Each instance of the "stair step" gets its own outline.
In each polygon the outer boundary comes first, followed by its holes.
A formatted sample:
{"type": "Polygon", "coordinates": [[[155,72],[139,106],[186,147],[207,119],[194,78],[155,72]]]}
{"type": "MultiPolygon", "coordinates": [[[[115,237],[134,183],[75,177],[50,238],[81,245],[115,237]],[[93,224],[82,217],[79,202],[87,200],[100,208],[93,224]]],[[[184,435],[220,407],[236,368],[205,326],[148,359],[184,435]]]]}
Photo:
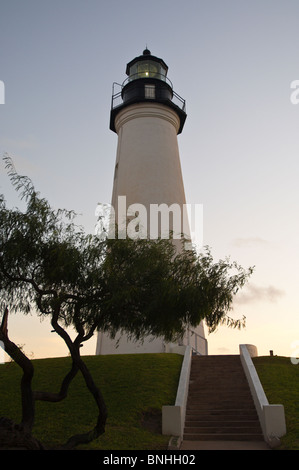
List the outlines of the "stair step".
{"type": "MultiPolygon", "coordinates": [[[[223,403],[215,404],[210,404],[210,403],[199,405],[201,404],[188,403],[187,406],[187,410],[189,411],[202,410],[200,411],[208,410],[212,410],[219,411],[223,410],[224,405],[223,403]]],[[[249,409],[248,405],[245,402],[244,404],[240,403],[238,405],[238,409],[245,411],[249,409]]],[[[235,403],[232,403],[230,407],[226,403],[225,406],[228,410],[234,410],[236,405],[235,403]]]]}
{"type": "Polygon", "coordinates": [[[260,429],[256,420],[248,421],[249,420],[244,421],[242,420],[218,421],[206,421],[202,420],[198,421],[194,420],[195,421],[186,421],[185,428],[186,430],[192,428],[211,428],[220,427],[224,429],[233,427],[252,428],[257,428],[259,431],[260,429]]]}
{"type": "Polygon", "coordinates": [[[193,402],[201,402],[208,403],[206,402],[215,403],[228,403],[226,402],[241,403],[246,402],[250,404],[254,403],[253,402],[251,396],[232,397],[229,395],[223,396],[225,395],[219,396],[210,394],[210,395],[191,394],[188,399],[193,402]]]}
{"type": "Polygon", "coordinates": [[[208,421],[212,423],[216,421],[217,422],[229,422],[233,421],[244,422],[252,421],[257,422],[257,415],[253,413],[251,414],[247,413],[239,414],[235,413],[229,414],[218,414],[206,413],[198,413],[191,415],[186,414],[186,423],[199,422],[206,422],[208,421]]]}
{"type": "Polygon", "coordinates": [[[218,408],[220,409],[209,409],[211,410],[204,409],[190,410],[186,409],[186,418],[191,419],[196,419],[199,417],[209,416],[210,418],[215,417],[215,419],[219,419],[221,417],[226,418],[230,418],[234,416],[242,418],[240,419],[244,419],[247,417],[257,417],[257,414],[255,410],[242,409],[238,408],[237,410],[232,408],[233,409],[224,409],[218,408]]]}
{"type": "Polygon", "coordinates": [[[252,423],[250,422],[242,422],[238,421],[230,422],[217,421],[213,421],[208,424],[204,422],[193,421],[195,422],[186,422],[185,427],[185,431],[190,428],[197,429],[205,429],[205,432],[209,432],[209,429],[216,429],[214,428],[223,429],[225,433],[225,431],[229,429],[236,428],[250,429],[250,432],[262,432],[260,427],[259,422],[252,423]]]}
{"type": "Polygon", "coordinates": [[[190,401],[197,402],[201,401],[204,402],[223,402],[223,403],[227,402],[231,402],[236,403],[236,401],[239,403],[243,402],[252,403],[252,399],[251,396],[245,395],[247,396],[238,396],[236,397],[228,395],[230,394],[224,395],[220,395],[218,396],[213,394],[207,395],[195,394],[191,394],[189,397],[190,401]]]}
{"type": "Polygon", "coordinates": [[[213,428],[186,428],[185,431],[186,434],[198,434],[199,436],[207,434],[224,434],[222,435],[231,434],[254,434],[256,435],[261,433],[259,432],[261,431],[250,428],[235,427],[227,428],[222,428],[217,427],[213,428]]]}
{"type": "Polygon", "coordinates": [[[203,435],[198,434],[184,433],[183,439],[187,441],[217,441],[221,440],[238,441],[263,441],[263,434],[255,434],[247,433],[242,434],[238,433],[225,434],[221,433],[217,434],[201,434],[203,435]]]}

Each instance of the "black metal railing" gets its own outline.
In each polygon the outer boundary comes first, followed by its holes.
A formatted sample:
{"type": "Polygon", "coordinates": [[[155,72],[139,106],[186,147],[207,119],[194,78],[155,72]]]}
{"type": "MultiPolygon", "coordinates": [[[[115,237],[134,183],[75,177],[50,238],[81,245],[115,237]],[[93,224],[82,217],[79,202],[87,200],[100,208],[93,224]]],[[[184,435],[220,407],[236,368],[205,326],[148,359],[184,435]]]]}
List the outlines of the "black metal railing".
{"type": "Polygon", "coordinates": [[[113,109],[123,104],[122,93],[122,85],[118,84],[119,83],[114,82],[112,88],[112,96],[111,109],[113,109]],[[115,93],[115,89],[117,85],[119,87],[121,88],[120,91],[119,91],[115,93]]]}
{"type": "MultiPolygon", "coordinates": [[[[121,85],[119,83],[115,82],[113,84],[112,91],[112,95],[111,108],[112,110],[124,104],[124,101],[122,95],[122,91],[125,85],[132,81],[133,80],[129,80],[130,76],[121,85]],[[118,91],[116,93],[116,91],[117,86],[118,87],[118,91]]],[[[172,89],[172,96],[171,102],[180,109],[185,112],[186,112],[186,101],[172,89]]],[[[135,80],[142,78],[140,77],[135,80]]],[[[171,84],[171,88],[172,88],[172,84],[171,84]]]]}
{"type": "Polygon", "coordinates": [[[173,95],[172,102],[182,110],[185,112],[186,110],[186,101],[179,95],[174,91],[173,90],[173,95]]]}
{"type": "Polygon", "coordinates": [[[153,78],[166,82],[173,89],[173,85],[169,78],[166,75],[154,72],[148,71],[146,72],[141,72],[134,74],[133,74],[126,78],[122,84],[122,88],[123,87],[127,84],[135,80],[149,78],[153,78]]]}

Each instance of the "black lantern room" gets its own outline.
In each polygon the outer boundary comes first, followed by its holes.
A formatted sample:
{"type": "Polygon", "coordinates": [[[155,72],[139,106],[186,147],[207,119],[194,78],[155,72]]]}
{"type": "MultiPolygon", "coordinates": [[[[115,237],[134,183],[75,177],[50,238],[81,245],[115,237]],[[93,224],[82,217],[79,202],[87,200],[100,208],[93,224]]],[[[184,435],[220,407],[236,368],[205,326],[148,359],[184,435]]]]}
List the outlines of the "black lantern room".
{"type": "Polygon", "coordinates": [[[127,79],[120,85],[121,91],[117,93],[113,93],[110,120],[110,129],[115,132],[115,118],[120,110],[129,105],[141,102],[154,102],[161,103],[173,109],[178,115],[180,119],[180,127],[178,133],[182,131],[186,117],[185,106],[185,101],[173,91],[173,87],[171,81],[167,78],[168,67],[165,62],[161,59],[152,55],[150,51],[146,48],[141,56],[138,56],[128,63],[126,69],[127,79]]]}

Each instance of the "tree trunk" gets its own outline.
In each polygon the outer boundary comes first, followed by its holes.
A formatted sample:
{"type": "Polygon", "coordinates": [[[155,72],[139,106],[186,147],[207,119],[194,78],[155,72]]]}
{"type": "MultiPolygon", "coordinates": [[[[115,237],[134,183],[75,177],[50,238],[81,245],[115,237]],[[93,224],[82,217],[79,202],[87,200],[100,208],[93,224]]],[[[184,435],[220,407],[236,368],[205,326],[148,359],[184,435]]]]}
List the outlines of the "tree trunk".
{"type": "Polygon", "coordinates": [[[20,426],[7,418],[3,417],[0,418],[0,449],[16,449],[39,450],[43,449],[43,445],[31,435],[35,414],[33,393],[31,387],[32,380],[34,373],[34,369],[31,362],[19,348],[16,344],[9,340],[8,335],[8,309],[6,308],[4,313],[2,322],[0,328],[0,339],[3,343],[7,354],[23,369],[23,375],[21,381],[22,420],[20,426]]]}
{"type": "Polygon", "coordinates": [[[42,391],[33,391],[35,400],[54,402],[59,402],[68,396],[67,395],[68,389],[71,382],[76,375],[78,371],[79,370],[77,365],[73,362],[72,365],[70,372],[67,374],[63,380],[59,393],[55,393],[42,391]]]}
{"type": "Polygon", "coordinates": [[[34,399],[31,386],[34,370],[32,363],[16,344],[9,340],[8,335],[8,330],[7,326],[8,322],[8,309],[6,308],[0,329],[0,339],[3,343],[7,354],[23,369],[23,375],[21,381],[22,418],[21,426],[26,433],[31,433],[34,421],[35,410],[34,409],[34,399]]]}
{"type": "Polygon", "coordinates": [[[103,397],[99,389],[94,382],[91,374],[86,365],[80,356],[80,341],[84,340],[84,335],[82,330],[74,342],[71,339],[68,334],[58,323],[59,311],[59,307],[57,307],[52,317],[51,323],[54,329],[64,340],[70,352],[74,364],[81,372],[84,378],[87,387],[90,391],[94,398],[99,411],[96,425],[92,430],[86,433],[72,436],[63,447],[67,449],[71,449],[77,445],[90,442],[98,437],[105,432],[105,426],[107,418],[107,408],[103,397]]]}
{"type": "Polygon", "coordinates": [[[102,395],[99,389],[96,385],[88,368],[80,356],[80,334],[73,343],[67,333],[57,322],[58,315],[54,315],[52,319],[52,324],[56,332],[63,338],[67,345],[71,354],[73,363],[70,371],[63,380],[59,393],[40,392],[40,391],[33,392],[31,386],[34,370],[32,363],[20,349],[14,343],[9,340],[7,324],[8,318],[8,311],[6,308],[0,330],[0,339],[3,343],[7,353],[23,370],[23,375],[21,381],[22,411],[22,418],[21,425],[14,424],[13,422],[5,418],[0,419],[0,448],[6,445],[9,441],[24,448],[43,449],[43,445],[32,437],[31,433],[34,421],[35,411],[34,407],[35,399],[40,400],[56,402],[60,401],[67,396],[68,387],[79,369],[83,376],[87,387],[93,396],[99,411],[97,421],[95,427],[89,432],[72,436],[63,447],[67,449],[70,449],[81,443],[88,443],[95,439],[105,432],[105,426],[107,418],[107,408],[102,395]]]}
{"type": "Polygon", "coordinates": [[[99,412],[96,425],[92,430],[84,434],[80,434],[72,436],[63,447],[67,449],[70,449],[80,444],[85,444],[90,442],[98,437],[105,432],[105,426],[107,418],[107,408],[105,402],[101,393],[99,389],[95,384],[93,379],[86,365],[79,355],[75,353],[73,359],[76,364],[80,370],[83,376],[88,389],[89,389],[93,396],[97,405],[99,412]]]}

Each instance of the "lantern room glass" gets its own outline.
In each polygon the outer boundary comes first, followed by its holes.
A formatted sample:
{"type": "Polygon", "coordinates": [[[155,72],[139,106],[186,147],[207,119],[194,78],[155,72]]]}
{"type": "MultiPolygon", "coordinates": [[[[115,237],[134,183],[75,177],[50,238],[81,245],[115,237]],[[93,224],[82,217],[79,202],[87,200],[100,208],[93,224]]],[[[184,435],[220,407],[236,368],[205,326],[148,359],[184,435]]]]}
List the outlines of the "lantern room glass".
{"type": "Polygon", "coordinates": [[[129,80],[130,81],[141,78],[155,78],[161,80],[166,81],[166,75],[167,71],[160,63],[152,60],[146,60],[142,61],[138,61],[130,67],[129,80]]]}

